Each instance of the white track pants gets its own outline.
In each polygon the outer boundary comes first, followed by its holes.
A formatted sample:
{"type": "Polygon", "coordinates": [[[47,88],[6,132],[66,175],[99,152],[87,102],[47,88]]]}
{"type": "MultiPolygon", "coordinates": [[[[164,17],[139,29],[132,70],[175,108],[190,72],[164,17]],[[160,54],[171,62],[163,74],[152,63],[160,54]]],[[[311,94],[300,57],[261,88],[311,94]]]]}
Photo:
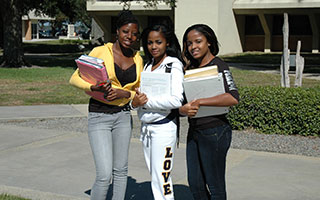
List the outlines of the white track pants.
{"type": "Polygon", "coordinates": [[[173,161],[175,149],[176,141],[176,131],[177,127],[175,123],[171,121],[171,122],[163,124],[157,125],[146,124],[142,124],[141,131],[141,139],[143,147],[144,154],[147,166],[151,175],[151,184],[153,195],[156,200],[163,200],[174,199],[173,190],[173,186],[171,178],[171,173],[173,165],[173,161]]]}

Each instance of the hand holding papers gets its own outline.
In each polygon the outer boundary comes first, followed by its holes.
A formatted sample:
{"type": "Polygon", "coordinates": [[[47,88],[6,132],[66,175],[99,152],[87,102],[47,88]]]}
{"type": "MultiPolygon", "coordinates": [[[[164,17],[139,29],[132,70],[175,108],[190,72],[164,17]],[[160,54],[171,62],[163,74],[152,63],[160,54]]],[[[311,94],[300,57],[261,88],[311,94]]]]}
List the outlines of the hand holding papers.
{"type": "MultiPolygon", "coordinates": [[[[217,66],[209,66],[207,67],[199,68],[186,71],[185,78],[183,83],[186,97],[188,102],[197,99],[202,98],[206,98],[216,96],[225,93],[223,78],[222,76],[218,74],[217,66]]],[[[223,114],[228,112],[228,107],[203,106],[201,106],[196,114],[195,118],[208,116],[213,115],[218,115],[223,114]]]]}
{"type": "MultiPolygon", "coordinates": [[[[92,84],[95,85],[99,83],[106,83],[110,80],[108,80],[108,75],[102,59],[97,58],[85,55],[83,55],[74,61],[76,62],[80,72],[81,78],[87,82],[92,84]]],[[[104,98],[104,94],[103,92],[93,91],[86,91],[86,93],[96,99],[105,102],[109,102],[104,98]]]]}

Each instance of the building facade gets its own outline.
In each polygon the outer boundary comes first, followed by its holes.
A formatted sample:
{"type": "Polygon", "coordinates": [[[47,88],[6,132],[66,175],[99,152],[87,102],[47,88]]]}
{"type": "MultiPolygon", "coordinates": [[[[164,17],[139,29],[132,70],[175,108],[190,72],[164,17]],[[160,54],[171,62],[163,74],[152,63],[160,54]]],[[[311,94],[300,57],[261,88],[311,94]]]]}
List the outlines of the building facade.
{"type": "MultiPolygon", "coordinates": [[[[273,52],[282,51],[283,40],[282,39],[283,13],[288,13],[289,17],[289,47],[291,51],[295,51],[298,39],[302,41],[302,51],[307,52],[319,53],[320,43],[319,37],[320,23],[320,0],[217,0],[178,0],[176,8],[172,8],[163,3],[159,4],[156,9],[145,8],[142,4],[132,0],[130,9],[137,17],[143,28],[154,22],[162,21],[170,19],[174,22],[175,32],[181,42],[184,31],[191,25],[198,23],[203,23],[212,27],[217,35],[221,48],[220,54],[238,53],[245,51],[256,51],[273,52]]],[[[115,23],[118,12],[122,10],[123,6],[120,1],[108,0],[87,0],[87,9],[102,29],[104,33],[104,37],[105,41],[114,41],[116,32],[115,23]]]]}
{"type": "Polygon", "coordinates": [[[43,20],[48,21],[54,20],[55,19],[42,14],[40,15],[36,15],[35,11],[33,10],[29,12],[28,15],[24,15],[22,18],[22,34],[23,40],[26,40],[39,39],[39,28],[38,24],[39,20],[43,20]]]}

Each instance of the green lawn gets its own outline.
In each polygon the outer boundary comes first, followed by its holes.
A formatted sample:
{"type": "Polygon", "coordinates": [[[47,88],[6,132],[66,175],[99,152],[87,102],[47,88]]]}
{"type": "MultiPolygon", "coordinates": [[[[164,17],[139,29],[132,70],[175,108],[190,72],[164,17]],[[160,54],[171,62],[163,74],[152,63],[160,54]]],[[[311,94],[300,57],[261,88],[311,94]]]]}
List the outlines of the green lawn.
{"type": "Polygon", "coordinates": [[[13,69],[6,69],[0,68],[0,105],[23,105],[46,104],[71,104],[88,103],[88,96],[84,94],[84,92],[69,85],[68,81],[74,70],[72,67],[68,68],[58,67],[47,67],[43,68],[35,68],[13,69]]]}
{"type": "MultiPolygon", "coordinates": [[[[40,68],[32,68],[14,69],[0,68],[0,105],[24,105],[47,104],[72,104],[87,103],[89,97],[82,91],[69,85],[68,81],[74,71],[74,67],[42,67],[40,68]]],[[[269,74],[246,70],[232,69],[233,76],[238,86],[264,86],[269,85],[276,86],[280,86],[280,75],[269,74]]],[[[303,87],[315,87],[316,85],[320,85],[320,81],[307,79],[303,79],[303,87]]],[[[292,78],[291,83],[295,82],[292,78]]]]}
{"type": "MultiPolygon", "coordinates": [[[[26,55],[26,59],[36,67],[16,69],[0,68],[0,106],[9,105],[26,105],[49,104],[72,104],[87,103],[89,98],[83,91],[73,87],[68,83],[69,79],[76,67],[74,60],[84,52],[74,52],[55,55],[26,55]]],[[[237,68],[231,68],[233,75],[238,87],[249,86],[268,86],[266,85],[276,86],[280,86],[280,75],[276,74],[270,74],[258,72],[251,70],[241,70],[237,68]]],[[[271,54],[255,53],[247,53],[222,56],[227,62],[242,62],[249,63],[249,61],[256,63],[266,63],[270,64],[279,63],[278,59],[280,54],[275,53],[271,54]]],[[[63,44],[57,41],[42,43],[32,43],[24,44],[29,53],[34,53],[42,49],[45,53],[53,45],[56,50],[61,48],[60,52],[67,52],[70,45],[76,48],[75,44],[63,44]]],[[[303,79],[303,87],[313,87],[320,85],[320,81],[307,79],[303,79]]],[[[307,60],[313,60],[312,63],[320,63],[320,57],[309,56],[307,60]]],[[[294,78],[293,76],[290,83],[294,84],[294,78]]],[[[320,66],[316,69],[320,71],[320,66]]]]}
{"type": "MultiPolygon", "coordinates": [[[[280,82],[281,78],[280,74],[274,74],[258,72],[251,70],[242,70],[234,68],[231,68],[232,73],[238,87],[247,86],[280,86],[280,82]]],[[[304,78],[302,82],[302,87],[307,88],[312,88],[320,85],[320,81],[319,80],[315,80],[309,79],[304,78]]],[[[294,87],[295,76],[290,76],[290,83],[291,87],[294,87]]]]}

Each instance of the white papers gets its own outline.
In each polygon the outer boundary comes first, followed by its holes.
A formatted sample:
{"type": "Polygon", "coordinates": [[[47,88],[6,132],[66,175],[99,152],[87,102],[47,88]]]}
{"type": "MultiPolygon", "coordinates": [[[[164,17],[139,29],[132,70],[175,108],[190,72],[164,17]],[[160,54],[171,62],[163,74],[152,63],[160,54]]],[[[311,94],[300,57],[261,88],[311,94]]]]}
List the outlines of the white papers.
{"type": "Polygon", "coordinates": [[[78,59],[79,61],[80,59],[80,61],[93,66],[97,68],[101,68],[100,69],[104,68],[104,63],[103,65],[104,61],[103,60],[98,58],[86,55],[81,55],[78,59]]]}
{"type": "Polygon", "coordinates": [[[163,73],[147,72],[143,72],[141,73],[140,92],[144,93],[148,96],[153,96],[151,97],[167,95],[170,96],[171,94],[171,73],[163,73]]]}
{"type": "Polygon", "coordinates": [[[102,64],[104,61],[102,59],[86,55],[82,55],[78,58],[81,60],[84,60],[89,62],[94,63],[102,64]]]}
{"type": "MultiPolygon", "coordinates": [[[[206,98],[216,96],[225,93],[223,78],[221,74],[214,76],[203,77],[196,79],[185,79],[183,84],[184,86],[185,94],[188,102],[189,102],[196,99],[202,98],[206,98]]],[[[203,106],[200,106],[196,116],[193,117],[195,118],[209,116],[214,115],[218,115],[223,114],[228,112],[228,107],[203,106]]]]}

